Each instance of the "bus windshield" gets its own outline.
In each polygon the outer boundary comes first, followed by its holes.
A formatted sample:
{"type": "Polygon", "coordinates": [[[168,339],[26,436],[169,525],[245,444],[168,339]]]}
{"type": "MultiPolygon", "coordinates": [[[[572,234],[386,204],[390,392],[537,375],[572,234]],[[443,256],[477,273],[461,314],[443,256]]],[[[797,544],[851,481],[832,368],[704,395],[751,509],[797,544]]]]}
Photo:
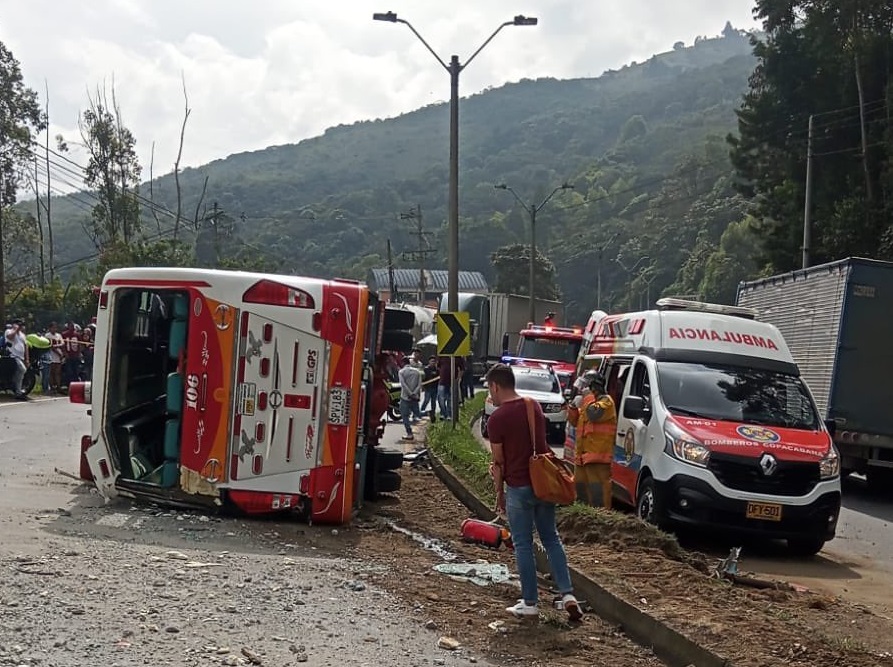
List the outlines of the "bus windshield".
{"type": "Polygon", "coordinates": [[[529,359],[535,359],[555,361],[575,364],[581,345],[582,340],[571,340],[559,338],[535,337],[529,337],[525,335],[521,340],[517,357],[529,359]]]}
{"type": "Polygon", "coordinates": [[[741,422],[768,426],[816,430],[820,426],[816,410],[803,382],[796,376],[770,371],[739,367],[661,361],[658,365],[658,381],[662,398],[669,412],[681,415],[722,421],[741,422]]]}

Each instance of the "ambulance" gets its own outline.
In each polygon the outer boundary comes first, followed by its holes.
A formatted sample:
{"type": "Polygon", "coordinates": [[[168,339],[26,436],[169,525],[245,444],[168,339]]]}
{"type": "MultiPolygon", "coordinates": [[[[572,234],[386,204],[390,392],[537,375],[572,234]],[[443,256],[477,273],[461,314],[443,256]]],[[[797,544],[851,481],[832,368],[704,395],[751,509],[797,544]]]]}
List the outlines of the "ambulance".
{"type": "MultiPolygon", "coordinates": [[[[633,507],[640,518],[662,527],[689,526],[715,531],[729,531],[786,540],[792,553],[813,556],[835,535],[841,500],[840,459],[832,441],[833,425],[824,423],[781,334],[773,325],[756,320],[756,313],[750,309],[675,299],[660,299],[655,310],[622,314],[593,313],[586,349],[581,350],[581,357],[598,357],[619,414],[612,467],[614,497],[633,507]]],[[[565,457],[573,458],[575,432],[568,428],[565,457]]]]}
{"type": "Polygon", "coordinates": [[[347,523],[365,498],[399,489],[402,452],[385,452],[378,446],[384,426],[381,416],[387,408],[386,360],[379,350],[411,346],[412,313],[390,310],[363,283],[241,272],[164,268],[126,268],[107,272],[99,291],[93,382],[71,383],[70,401],[90,404],[91,432],[82,439],[81,477],[91,480],[106,499],[121,495],[180,507],[229,509],[246,514],[295,513],[312,522],[336,524],[347,523]]]}

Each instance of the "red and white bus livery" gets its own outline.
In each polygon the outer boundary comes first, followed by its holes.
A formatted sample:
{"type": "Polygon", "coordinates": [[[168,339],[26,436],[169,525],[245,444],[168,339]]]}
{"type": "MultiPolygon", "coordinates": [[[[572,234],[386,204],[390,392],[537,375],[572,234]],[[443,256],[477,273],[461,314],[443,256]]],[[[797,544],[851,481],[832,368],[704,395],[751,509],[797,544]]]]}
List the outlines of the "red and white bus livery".
{"type": "Polygon", "coordinates": [[[251,515],[291,510],[314,522],[346,523],[365,497],[399,489],[399,476],[393,470],[402,465],[402,455],[377,449],[388,399],[380,350],[390,314],[366,286],[356,282],[196,269],[136,268],[109,271],[100,287],[93,381],[71,385],[71,401],[91,403],[92,430],[83,440],[82,477],[91,478],[106,499],[119,494],[178,505],[202,507],[228,506],[251,515]]]}

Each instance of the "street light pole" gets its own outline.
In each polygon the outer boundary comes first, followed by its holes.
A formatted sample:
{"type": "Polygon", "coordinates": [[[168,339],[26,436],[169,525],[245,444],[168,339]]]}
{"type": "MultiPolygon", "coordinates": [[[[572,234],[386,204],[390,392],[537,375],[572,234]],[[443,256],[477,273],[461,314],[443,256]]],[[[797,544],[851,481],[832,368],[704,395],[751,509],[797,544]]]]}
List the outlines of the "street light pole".
{"type": "Polygon", "coordinates": [[[614,233],[607,242],[598,247],[597,287],[597,309],[601,311],[602,276],[603,251],[615,240],[619,233],[614,233]]]}
{"type": "Polygon", "coordinates": [[[534,204],[526,205],[522,198],[510,187],[505,184],[500,184],[493,186],[497,189],[505,190],[511,192],[523,209],[529,214],[531,223],[531,235],[529,265],[529,322],[536,322],[535,305],[535,269],[536,247],[536,237],[535,230],[537,213],[542,210],[545,206],[557,192],[569,189],[573,189],[573,185],[569,184],[565,183],[555,188],[538,206],[534,204]]]}
{"type": "MultiPolygon", "coordinates": [[[[538,19],[521,15],[515,16],[513,20],[502,23],[472,54],[464,64],[460,63],[458,56],[453,55],[448,66],[408,21],[398,18],[396,13],[390,11],[385,13],[373,13],[373,20],[405,24],[450,75],[450,140],[448,239],[448,311],[458,312],[459,232],[458,154],[459,150],[458,134],[459,104],[458,88],[459,84],[459,75],[502,29],[508,26],[532,26],[538,23],[538,19]]],[[[455,427],[458,417],[458,385],[456,381],[456,368],[455,357],[451,357],[451,407],[453,426],[455,427]]]]}
{"type": "Polygon", "coordinates": [[[629,307],[633,308],[632,284],[633,280],[632,275],[635,270],[639,267],[642,262],[650,260],[650,257],[646,255],[642,257],[631,267],[627,268],[618,255],[613,260],[622,267],[627,274],[628,278],[628,299],[629,307]]]}

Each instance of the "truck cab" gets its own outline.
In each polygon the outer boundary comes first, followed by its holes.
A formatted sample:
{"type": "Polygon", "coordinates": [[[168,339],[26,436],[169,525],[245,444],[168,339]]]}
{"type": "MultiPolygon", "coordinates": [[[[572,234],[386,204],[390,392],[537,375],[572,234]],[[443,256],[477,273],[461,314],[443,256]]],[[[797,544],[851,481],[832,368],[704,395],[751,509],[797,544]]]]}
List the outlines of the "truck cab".
{"type": "Polygon", "coordinates": [[[515,358],[547,363],[552,366],[558,376],[562,389],[567,388],[574,373],[576,361],[580,351],[583,337],[581,327],[560,327],[547,324],[539,325],[529,323],[526,328],[521,331],[515,358]]]}
{"type": "MultiPolygon", "coordinates": [[[[730,531],[787,540],[792,552],[805,555],[817,553],[835,534],[840,505],[840,461],[830,433],[779,331],[770,324],[756,321],[753,310],[673,299],[660,299],[655,310],[600,317],[588,352],[603,356],[600,367],[607,379],[607,390],[617,405],[618,417],[612,471],[615,498],[634,507],[639,518],[663,527],[686,525],[708,530],[730,531]]],[[[566,455],[573,456],[573,433],[569,428],[566,455]]]]}

